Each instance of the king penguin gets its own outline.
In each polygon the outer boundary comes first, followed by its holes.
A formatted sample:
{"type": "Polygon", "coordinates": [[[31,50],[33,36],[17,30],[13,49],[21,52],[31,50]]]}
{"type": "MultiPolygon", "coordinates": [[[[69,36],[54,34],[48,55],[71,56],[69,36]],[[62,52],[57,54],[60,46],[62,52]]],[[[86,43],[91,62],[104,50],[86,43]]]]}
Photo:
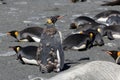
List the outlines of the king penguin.
{"type": "Polygon", "coordinates": [[[56,24],[53,24],[50,18],[48,20],[47,18],[46,26],[45,24],[46,28],[44,28],[43,33],[41,35],[41,41],[40,41],[37,53],[38,59],[37,59],[39,63],[40,69],[41,72],[43,73],[55,71],[55,72],[59,72],[63,69],[64,65],[64,53],[61,42],[62,42],[61,39],[61,34],[59,34],[59,33],[55,25],[56,24]]]}
{"type": "Polygon", "coordinates": [[[120,11],[114,10],[105,10],[107,11],[103,11],[94,16],[94,19],[98,22],[106,23],[106,22],[110,16],[115,15],[120,15],[120,11]]]}
{"type": "Polygon", "coordinates": [[[109,25],[111,26],[107,26],[102,29],[104,35],[108,36],[108,37],[110,40],[113,39],[111,40],[116,39],[120,39],[120,25],[109,25]]]}
{"type": "Polygon", "coordinates": [[[76,17],[72,22],[70,25],[70,29],[77,29],[85,24],[94,25],[95,26],[100,24],[98,23],[93,19],[89,17],[85,16],[78,16],[80,17],[76,17]]]}
{"type": "Polygon", "coordinates": [[[16,52],[17,56],[17,60],[18,60],[23,64],[27,64],[38,65],[38,63],[36,59],[37,59],[36,55],[37,49],[39,47],[33,46],[28,46],[24,47],[18,46],[11,46],[8,48],[11,48],[16,52]]]}
{"type": "Polygon", "coordinates": [[[72,34],[66,37],[63,41],[63,49],[65,50],[70,49],[77,50],[81,51],[79,50],[86,50],[92,47],[93,46],[97,45],[101,46],[104,45],[104,42],[101,35],[100,34],[97,30],[88,29],[88,30],[78,33],[74,34],[72,34]]]}
{"type": "Polygon", "coordinates": [[[110,16],[107,20],[106,23],[107,26],[112,25],[120,25],[120,15],[114,15],[110,16]]]}
{"type": "Polygon", "coordinates": [[[120,65],[120,51],[114,50],[102,50],[107,52],[106,53],[113,57],[113,58],[116,62],[116,63],[120,65]]]}
{"type": "Polygon", "coordinates": [[[105,4],[101,4],[101,6],[113,6],[120,5],[120,0],[112,0],[114,1],[103,3],[105,4]]]}
{"type": "MultiPolygon", "coordinates": [[[[72,3],[75,3],[79,1],[79,0],[71,0],[72,3]]],[[[86,0],[80,0],[82,2],[88,1],[86,0]]]]}
{"type": "MultiPolygon", "coordinates": [[[[15,38],[15,40],[16,38],[18,42],[26,41],[31,42],[40,42],[40,37],[43,31],[43,27],[38,27],[40,26],[36,27],[29,27],[24,29],[20,31],[14,30],[6,33],[9,35],[15,38]]],[[[52,16],[48,18],[49,23],[51,20],[51,23],[55,24],[57,20],[63,17],[64,16],[57,15],[53,16],[52,16]]]]}
{"type": "Polygon", "coordinates": [[[30,27],[26,28],[20,31],[14,30],[6,33],[9,35],[15,38],[15,40],[16,38],[18,42],[21,41],[19,42],[23,41],[34,42],[40,42],[40,38],[42,31],[43,33],[43,28],[39,27],[30,27]]]}

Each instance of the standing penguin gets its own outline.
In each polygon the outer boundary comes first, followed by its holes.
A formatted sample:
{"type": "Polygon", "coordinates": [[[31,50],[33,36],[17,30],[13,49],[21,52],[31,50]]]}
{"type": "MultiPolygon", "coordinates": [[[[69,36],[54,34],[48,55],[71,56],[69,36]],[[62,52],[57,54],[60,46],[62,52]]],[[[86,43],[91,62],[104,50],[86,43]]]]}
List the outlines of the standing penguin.
{"type": "Polygon", "coordinates": [[[61,43],[61,34],[59,34],[59,32],[56,28],[56,27],[52,22],[50,17],[48,20],[47,18],[46,28],[44,28],[43,33],[41,35],[41,41],[40,41],[37,53],[37,58],[39,59],[37,59],[39,63],[40,69],[40,70],[42,73],[54,71],[58,72],[62,70],[64,65],[64,54],[63,49],[61,43]]]}
{"type": "Polygon", "coordinates": [[[35,46],[28,46],[24,47],[18,46],[11,46],[8,48],[11,48],[16,52],[17,56],[17,60],[18,60],[23,64],[29,64],[38,65],[38,61],[37,63],[36,57],[37,47],[35,46]]]}

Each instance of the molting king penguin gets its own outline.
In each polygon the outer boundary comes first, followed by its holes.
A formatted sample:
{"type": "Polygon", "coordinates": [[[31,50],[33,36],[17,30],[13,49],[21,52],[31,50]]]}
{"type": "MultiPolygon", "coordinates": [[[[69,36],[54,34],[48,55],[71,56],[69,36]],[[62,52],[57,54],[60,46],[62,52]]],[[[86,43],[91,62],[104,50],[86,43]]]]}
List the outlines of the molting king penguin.
{"type": "Polygon", "coordinates": [[[28,46],[24,47],[18,46],[11,46],[8,48],[11,48],[16,52],[17,56],[17,60],[18,60],[23,64],[29,64],[38,65],[38,63],[36,59],[37,57],[36,56],[37,48],[39,47],[33,46],[28,46]]]}
{"type": "Polygon", "coordinates": [[[105,53],[107,53],[113,57],[117,64],[120,64],[120,51],[114,50],[104,50],[102,50],[107,52],[105,53]]]}
{"type": "Polygon", "coordinates": [[[70,29],[76,29],[80,27],[85,24],[98,25],[100,23],[98,23],[93,19],[89,17],[85,16],[78,16],[80,17],[76,17],[72,23],[70,25],[70,29]]]}
{"type": "Polygon", "coordinates": [[[64,63],[64,52],[62,46],[61,41],[60,37],[61,38],[59,33],[58,30],[57,30],[55,25],[48,19],[46,24],[46,28],[44,28],[43,33],[41,35],[41,41],[40,41],[37,53],[37,59],[39,63],[40,69],[41,72],[43,73],[55,71],[55,72],[59,72],[63,69],[64,63]]]}
{"type": "Polygon", "coordinates": [[[30,27],[26,28],[20,31],[14,30],[6,33],[9,35],[15,38],[16,39],[18,39],[16,40],[21,42],[22,41],[35,42],[40,42],[40,38],[42,31],[43,33],[43,28],[39,27],[30,27]]]}
{"type": "Polygon", "coordinates": [[[107,1],[106,3],[100,5],[103,6],[113,6],[120,5],[120,0],[114,0],[110,2],[107,1]]]}

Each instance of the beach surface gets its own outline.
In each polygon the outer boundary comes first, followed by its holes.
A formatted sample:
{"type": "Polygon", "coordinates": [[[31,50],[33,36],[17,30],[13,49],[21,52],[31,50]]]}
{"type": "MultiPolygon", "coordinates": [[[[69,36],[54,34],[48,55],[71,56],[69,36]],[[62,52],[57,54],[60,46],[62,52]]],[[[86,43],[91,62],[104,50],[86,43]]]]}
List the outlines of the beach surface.
{"type": "MultiPolygon", "coordinates": [[[[116,10],[120,11],[120,6],[100,6],[100,4],[102,4],[104,0],[89,0],[86,2],[71,3],[70,0],[5,0],[6,4],[0,4],[0,80],[31,80],[36,77],[40,77],[49,78],[59,74],[54,72],[42,74],[39,70],[39,67],[34,65],[25,65],[21,64],[18,60],[15,59],[17,58],[14,51],[10,49],[9,50],[9,46],[17,46],[15,45],[26,46],[33,45],[38,46],[38,43],[20,42],[15,42],[14,43],[15,39],[11,37],[6,35],[6,32],[13,30],[21,30],[27,27],[32,26],[38,26],[42,27],[42,26],[45,22],[46,18],[53,15],[64,15],[64,18],[63,18],[56,23],[57,28],[62,32],[63,36],[63,38],[67,35],[73,31],[71,30],[69,30],[69,26],[72,20],[76,17],[80,15],[86,16],[93,17],[97,14],[103,11],[108,10],[116,10]]],[[[115,63],[115,62],[111,56],[102,51],[103,49],[112,50],[119,50],[118,48],[120,44],[120,39],[110,40],[107,39],[107,37],[102,38],[104,39],[105,45],[103,46],[95,46],[85,51],[77,51],[69,50],[64,52],[65,54],[65,68],[64,70],[70,69],[72,67],[76,65],[98,60],[103,61],[109,61],[115,63]],[[77,63],[69,63],[72,61],[77,61],[77,63]]],[[[109,1],[111,0],[107,0],[105,1],[109,1]]]]}

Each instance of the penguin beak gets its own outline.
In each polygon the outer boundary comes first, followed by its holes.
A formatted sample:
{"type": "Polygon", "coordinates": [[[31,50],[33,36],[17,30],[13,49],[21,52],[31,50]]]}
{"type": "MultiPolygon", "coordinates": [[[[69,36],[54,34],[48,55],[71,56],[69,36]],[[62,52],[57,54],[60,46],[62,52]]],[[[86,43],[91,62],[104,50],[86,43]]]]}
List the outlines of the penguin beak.
{"type": "Polygon", "coordinates": [[[64,17],[65,16],[60,16],[56,19],[60,19],[64,17]]]}
{"type": "Polygon", "coordinates": [[[5,33],[8,35],[11,35],[11,33],[9,32],[5,33]]]}
{"type": "Polygon", "coordinates": [[[106,53],[111,55],[112,53],[113,52],[107,51],[106,52],[106,53]]]}

